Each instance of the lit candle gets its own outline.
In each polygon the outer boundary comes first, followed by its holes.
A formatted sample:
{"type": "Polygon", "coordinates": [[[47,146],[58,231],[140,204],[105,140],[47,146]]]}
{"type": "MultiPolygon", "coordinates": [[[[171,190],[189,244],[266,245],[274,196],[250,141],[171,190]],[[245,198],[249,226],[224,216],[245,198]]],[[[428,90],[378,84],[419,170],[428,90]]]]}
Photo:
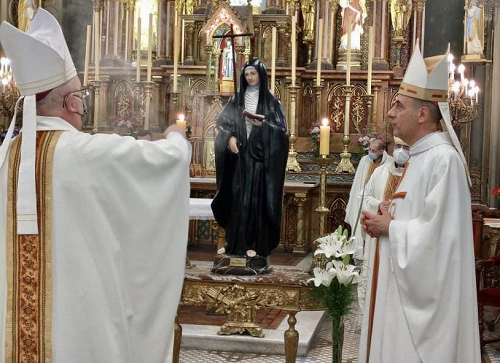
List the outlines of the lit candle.
{"type": "Polygon", "coordinates": [[[449,70],[449,76],[451,80],[454,80],[454,75],[456,67],[453,63],[450,63],[449,70]]]}
{"type": "Polygon", "coordinates": [[[88,84],[89,63],[90,61],[90,51],[91,33],[92,29],[91,25],[87,25],[86,30],[87,30],[86,35],[85,59],[84,66],[84,74],[83,85],[85,88],[88,84]]]}
{"type": "Polygon", "coordinates": [[[296,14],[294,10],[294,14],[292,18],[292,36],[291,34],[292,40],[291,38],[292,46],[292,62],[291,60],[292,66],[292,71],[291,82],[292,86],[295,86],[296,76],[296,24],[296,14]]]}
{"type": "Polygon", "coordinates": [[[368,59],[368,71],[367,90],[367,94],[370,95],[372,94],[372,65],[373,61],[374,45],[374,31],[373,26],[369,26],[369,38],[368,59]]]}
{"type": "Polygon", "coordinates": [[[460,75],[462,83],[464,80],[464,76],[465,66],[462,64],[461,63],[458,67],[458,71],[460,75]]]}
{"type": "Polygon", "coordinates": [[[148,53],[147,74],[147,81],[151,83],[152,63],[152,56],[153,30],[153,15],[151,12],[149,15],[148,41],[148,53]]]}
{"type": "Polygon", "coordinates": [[[478,99],[479,87],[477,86],[476,85],[474,89],[475,93],[475,99],[476,103],[478,103],[478,99]]]}
{"type": "Polygon", "coordinates": [[[347,22],[348,22],[348,27],[347,48],[347,52],[346,61],[347,65],[346,74],[346,83],[349,87],[350,85],[350,81],[351,61],[351,48],[352,28],[352,19],[349,15],[347,22]]]}
{"type": "Polygon", "coordinates": [[[95,80],[98,81],[100,77],[100,64],[99,66],[100,60],[100,15],[98,11],[94,12],[94,32],[95,50],[94,54],[95,62],[95,80]]]}
{"type": "Polygon", "coordinates": [[[274,25],[272,28],[272,46],[271,44],[272,52],[271,75],[271,79],[270,90],[274,95],[274,90],[276,71],[276,51],[277,45],[276,47],[277,37],[277,29],[274,25]]]}
{"type": "Polygon", "coordinates": [[[176,119],[176,123],[184,132],[186,129],[186,122],[184,114],[179,114],[177,121],[176,119]]]}
{"type": "Polygon", "coordinates": [[[141,50],[141,19],[139,16],[137,19],[137,34],[136,55],[137,66],[136,71],[136,82],[140,82],[141,78],[141,50]]]}
{"type": "Polygon", "coordinates": [[[323,27],[323,20],[321,17],[319,20],[318,38],[317,43],[318,48],[317,59],[317,67],[316,82],[316,86],[320,87],[321,81],[321,68],[322,48],[323,27]]]}
{"type": "Polygon", "coordinates": [[[320,126],[320,155],[328,155],[329,153],[330,132],[330,127],[328,123],[328,119],[324,118],[322,121],[322,126],[320,126]]]}
{"type": "Polygon", "coordinates": [[[175,25],[174,30],[175,28],[174,35],[174,56],[173,85],[172,92],[177,93],[178,88],[177,75],[178,71],[179,41],[179,37],[178,14],[176,9],[175,14],[175,18],[174,23],[175,25]]]}

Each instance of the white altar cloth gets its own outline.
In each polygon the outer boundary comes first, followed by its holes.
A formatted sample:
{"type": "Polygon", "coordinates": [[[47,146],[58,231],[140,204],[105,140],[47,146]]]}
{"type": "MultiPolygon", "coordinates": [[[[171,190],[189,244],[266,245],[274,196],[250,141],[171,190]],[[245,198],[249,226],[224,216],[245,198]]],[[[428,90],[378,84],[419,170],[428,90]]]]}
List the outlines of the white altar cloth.
{"type": "Polygon", "coordinates": [[[213,220],[215,219],[211,208],[211,204],[213,199],[201,198],[190,198],[189,203],[189,220],[213,220]]]}

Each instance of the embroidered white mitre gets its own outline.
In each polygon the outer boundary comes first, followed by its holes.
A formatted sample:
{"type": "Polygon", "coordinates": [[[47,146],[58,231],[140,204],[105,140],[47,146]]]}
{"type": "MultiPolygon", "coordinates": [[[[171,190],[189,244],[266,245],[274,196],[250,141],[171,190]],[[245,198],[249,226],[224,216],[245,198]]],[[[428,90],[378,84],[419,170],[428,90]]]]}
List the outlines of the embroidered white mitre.
{"type": "Polygon", "coordinates": [[[464,166],[470,186],[471,182],[467,164],[460,143],[451,123],[448,100],[448,56],[450,48],[449,45],[445,54],[426,58],[424,59],[420,51],[417,39],[415,49],[412,55],[399,90],[399,94],[414,98],[433,102],[437,102],[442,116],[441,124],[443,129],[449,135],[449,140],[455,147],[464,165],[464,166]]]}
{"type": "MultiPolygon", "coordinates": [[[[24,97],[22,138],[17,200],[17,234],[38,234],[35,179],[36,135],[36,93],[48,91],[65,83],[75,77],[77,74],[60,26],[55,18],[46,10],[39,8],[26,33],[3,21],[0,27],[0,41],[7,56],[11,61],[14,78],[21,95],[20,101],[24,97]]],[[[10,146],[16,117],[15,113],[4,142],[0,148],[0,168],[4,165],[10,146]]],[[[17,112],[17,103],[15,108],[17,112]]]]}

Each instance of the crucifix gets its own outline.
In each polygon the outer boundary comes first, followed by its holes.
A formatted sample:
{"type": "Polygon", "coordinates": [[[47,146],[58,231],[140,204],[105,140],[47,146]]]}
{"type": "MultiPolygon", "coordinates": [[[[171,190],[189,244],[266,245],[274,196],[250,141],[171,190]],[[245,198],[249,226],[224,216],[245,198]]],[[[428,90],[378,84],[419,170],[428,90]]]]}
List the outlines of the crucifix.
{"type": "Polygon", "coordinates": [[[235,41],[234,43],[235,38],[240,37],[249,36],[253,36],[254,34],[253,33],[235,34],[234,33],[233,28],[233,24],[231,24],[229,33],[228,33],[224,35],[218,35],[211,37],[214,38],[230,38],[232,42],[232,47],[231,45],[232,51],[233,75],[234,86],[234,90],[235,98],[237,97],[237,72],[236,67],[235,46],[235,41]]]}

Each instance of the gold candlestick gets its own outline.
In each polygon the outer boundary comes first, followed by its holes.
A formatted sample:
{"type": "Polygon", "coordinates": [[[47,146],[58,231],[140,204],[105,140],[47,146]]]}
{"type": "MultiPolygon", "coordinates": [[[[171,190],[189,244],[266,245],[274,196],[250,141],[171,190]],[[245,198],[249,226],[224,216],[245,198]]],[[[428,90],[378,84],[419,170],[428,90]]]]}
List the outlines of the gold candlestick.
{"type": "Polygon", "coordinates": [[[341,159],[335,170],[336,173],[354,173],[355,169],[350,159],[351,155],[348,150],[348,147],[350,143],[349,125],[350,123],[350,102],[352,91],[352,85],[344,85],[345,92],[346,98],[345,107],[344,128],[343,143],[344,147],[343,151],[340,155],[341,159]]]}
{"type": "Polygon", "coordinates": [[[298,87],[292,83],[289,87],[290,97],[290,141],[289,150],[286,168],[289,171],[300,172],[301,168],[297,160],[297,153],[294,149],[294,145],[297,139],[296,134],[296,99],[298,87]]]}
{"type": "Polygon", "coordinates": [[[326,207],[326,182],[327,168],[329,161],[326,155],[322,155],[318,160],[318,164],[320,165],[320,201],[319,206],[314,211],[319,213],[319,235],[320,237],[325,235],[325,218],[329,211],[326,207]]]}
{"type": "Polygon", "coordinates": [[[373,105],[373,101],[374,97],[373,94],[367,94],[362,97],[366,98],[367,110],[367,128],[371,130],[372,128],[373,118],[372,109],[373,105]]]}
{"type": "Polygon", "coordinates": [[[100,90],[101,84],[100,86],[100,81],[96,79],[93,83],[94,95],[94,119],[92,133],[94,134],[98,132],[99,119],[100,113],[100,90]]]}
{"type": "Polygon", "coordinates": [[[146,96],[145,101],[145,105],[144,126],[144,130],[148,130],[150,129],[149,125],[150,115],[150,106],[152,93],[152,89],[154,84],[154,82],[145,82],[144,87],[145,85],[145,96],[146,96]]]}

